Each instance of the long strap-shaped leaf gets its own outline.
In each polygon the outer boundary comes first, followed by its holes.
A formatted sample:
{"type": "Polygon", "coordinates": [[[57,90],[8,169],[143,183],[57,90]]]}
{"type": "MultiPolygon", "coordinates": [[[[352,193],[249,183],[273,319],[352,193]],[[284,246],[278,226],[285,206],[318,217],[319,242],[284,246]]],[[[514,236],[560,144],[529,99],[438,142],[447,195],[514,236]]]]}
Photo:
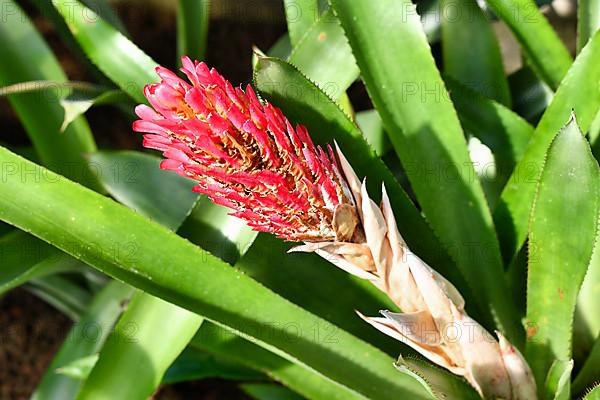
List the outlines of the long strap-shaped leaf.
{"type": "MultiPolygon", "coordinates": [[[[202,322],[202,318],[198,315],[143,292],[137,292],[116,326],[114,338],[104,345],[94,366],[78,395],[78,399],[137,399],[147,398],[155,392],[166,370],[188,343],[202,322]],[[139,364],[152,365],[152,368],[138,369],[139,364]],[[128,384],[135,379],[136,385],[128,384]]],[[[102,171],[101,182],[113,197],[129,207],[173,230],[180,226],[195,204],[198,196],[191,191],[194,182],[159,168],[160,159],[146,154],[128,151],[118,152],[100,152],[90,155],[90,161],[102,171]],[[168,198],[163,194],[168,193],[168,198]]]]}
{"type": "Polygon", "coordinates": [[[580,51],[585,46],[587,42],[595,33],[600,27],[600,2],[596,0],[579,0],[577,9],[578,15],[577,22],[577,50],[580,51]]]}
{"type": "Polygon", "coordinates": [[[96,15],[93,11],[76,1],[68,0],[57,0],[52,3],[65,20],[67,25],[86,54],[90,59],[101,71],[134,99],[141,103],[146,102],[142,88],[147,84],[157,80],[154,69],[157,64],[119,31],[96,15]],[[90,24],[89,19],[95,21],[90,24]]]}
{"type": "Polygon", "coordinates": [[[57,369],[83,357],[97,352],[108,337],[110,338],[114,324],[123,309],[122,302],[127,300],[131,296],[133,289],[117,281],[110,283],[96,295],[79,322],[72,328],[57,354],[50,365],[36,390],[32,396],[32,400],[72,399],[76,394],[81,382],[71,377],[57,373],[57,369]]]}
{"type": "MultiPolygon", "coordinates": [[[[600,1],[594,0],[579,0],[577,6],[577,51],[579,52],[585,46],[588,41],[600,28],[600,1]]],[[[596,157],[600,158],[600,111],[596,116],[590,128],[590,141],[592,144],[592,150],[596,157]]]]}
{"type": "Polygon", "coordinates": [[[200,60],[204,58],[206,51],[208,29],[210,17],[210,0],[178,0],[177,5],[177,49],[179,58],[183,56],[187,56],[193,59],[200,60]]]}
{"type": "Polygon", "coordinates": [[[525,66],[508,76],[510,89],[512,97],[512,107],[515,112],[530,122],[537,121],[553,99],[554,93],[547,84],[536,75],[529,66],[525,66]]]}
{"type": "MultiPolygon", "coordinates": [[[[229,240],[233,246],[239,245],[244,247],[238,251],[242,254],[256,236],[256,232],[252,231],[240,221],[229,215],[227,209],[206,201],[196,201],[198,196],[191,191],[194,182],[170,172],[159,169],[160,159],[146,154],[133,152],[99,152],[89,158],[104,170],[115,169],[115,165],[123,167],[120,174],[103,175],[103,182],[110,194],[138,212],[149,217],[174,230],[180,227],[185,217],[192,213],[186,221],[183,236],[226,261],[235,262],[239,255],[231,256],[231,252],[221,251],[229,240]],[[208,228],[213,228],[222,237],[216,246],[211,246],[216,240],[213,230],[208,228]],[[164,193],[170,194],[165,201],[164,193]],[[131,166],[136,169],[132,175],[131,166]],[[212,225],[207,227],[205,221],[212,225]]],[[[101,351],[99,359],[79,394],[78,399],[125,399],[148,398],[157,388],[166,370],[195,334],[202,321],[201,316],[143,292],[138,292],[119,321],[118,328],[135,326],[138,333],[134,341],[118,340],[108,342],[101,351]],[[150,362],[154,367],[138,371],[136,366],[143,362],[150,362]],[[136,379],[137,385],[127,385],[132,379],[136,379]]]]}
{"type": "Polygon", "coordinates": [[[99,359],[78,394],[76,399],[112,400],[123,399],[127,400],[149,398],[158,387],[167,368],[185,347],[198,329],[202,321],[202,317],[158,298],[142,292],[137,292],[125,312],[117,323],[112,337],[101,350],[99,359]]]}
{"type": "MultiPolygon", "coordinates": [[[[511,103],[503,94],[508,94],[508,84],[502,70],[497,71],[490,64],[485,55],[489,53],[501,64],[500,55],[496,39],[488,35],[494,35],[490,29],[489,34],[470,38],[479,41],[478,51],[464,50],[470,57],[471,62],[467,63],[460,59],[462,64],[483,63],[483,69],[489,69],[488,73],[479,78],[473,77],[470,70],[462,70],[458,60],[452,74],[482,94],[479,95],[465,88],[459,83],[446,76],[445,80],[462,123],[472,129],[470,131],[492,149],[502,170],[502,174],[510,173],[524,152],[533,130],[528,123],[508,108],[484,97],[499,97],[505,99],[504,103],[511,103]]],[[[308,78],[314,82],[335,100],[360,74],[351,49],[339,24],[339,20],[330,11],[323,14],[319,20],[314,23],[295,47],[288,61],[296,67],[308,78]]],[[[465,28],[457,22],[474,19],[477,23],[467,25],[474,31],[480,33],[476,26],[488,26],[489,22],[479,9],[473,11],[470,4],[465,4],[465,9],[460,8],[456,23],[452,23],[447,29],[446,42],[452,42],[444,46],[453,50],[466,48],[459,36],[465,28]],[[461,18],[468,14],[470,18],[461,18]],[[455,30],[455,24],[460,28],[455,30]]]]}
{"type": "Polygon", "coordinates": [[[83,153],[95,151],[96,146],[87,122],[83,117],[78,118],[62,133],[60,129],[63,119],[63,111],[58,101],[66,92],[58,86],[68,80],[54,55],[23,11],[11,0],[0,0],[0,9],[4,10],[0,30],[0,46],[2,50],[2,60],[0,64],[0,87],[30,81],[54,81],[53,90],[23,94],[10,95],[9,100],[25,128],[42,162],[51,169],[93,188],[98,188],[96,180],[83,157],[83,153]]]}
{"type": "Polygon", "coordinates": [[[441,0],[441,6],[446,15],[442,19],[442,42],[444,73],[450,76],[484,96],[495,100],[510,107],[510,94],[507,80],[504,71],[499,45],[488,18],[479,6],[476,0],[441,0]]]}
{"type": "Polygon", "coordinates": [[[303,400],[303,397],[279,385],[266,383],[245,383],[238,386],[253,399],[258,400],[303,400]]]}
{"type": "Polygon", "coordinates": [[[573,394],[580,394],[587,386],[599,381],[600,379],[600,372],[598,369],[598,365],[600,365],[600,337],[598,337],[590,351],[586,360],[577,374],[573,382],[573,394]]]}
{"type": "Polygon", "coordinates": [[[533,0],[487,0],[487,3],[496,15],[502,19],[509,27],[517,39],[536,72],[551,88],[556,89],[564,77],[572,62],[569,52],[556,33],[542,14],[533,0]]]}
{"type": "Polygon", "coordinates": [[[286,252],[293,246],[267,234],[260,234],[250,250],[236,263],[235,267],[283,297],[316,315],[320,316],[328,321],[328,325],[315,326],[313,330],[314,337],[327,341],[334,340],[337,330],[341,328],[370,343],[396,358],[399,351],[410,350],[399,345],[397,341],[385,337],[358,318],[354,310],[375,313],[382,309],[392,309],[396,307],[386,295],[367,281],[353,277],[338,268],[333,268],[330,263],[318,256],[286,252]],[[332,301],[332,292],[336,292],[335,301],[332,301]],[[315,286],[314,281],[318,280],[319,284],[315,286]]]}
{"type": "Polygon", "coordinates": [[[574,357],[577,361],[582,358],[586,360],[585,361],[578,373],[573,385],[574,390],[578,393],[594,382],[600,380],[600,371],[597,367],[600,362],[600,321],[598,317],[600,314],[600,303],[598,300],[600,297],[600,238],[597,237],[595,246],[589,266],[578,296],[574,325],[574,357]]]}
{"type": "Polygon", "coordinates": [[[40,277],[35,277],[28,284],[27,289],[43,300],[74,321],[79,321],[86,309],[89,305],[92,297],[91,291],[83,287],[71,280],[57,274],[40,277]]]}
{"type": "MultiPolygon", "coordinates": [[[[505,298],[508,289],[504,279],[498,243],[494,232],[492,219],[482,190],[471,163],[462,129],[433,58],[419,19],[410,1],[382,0],[375,2],[364,0],[333,0],[333,5],[349,40],[369,93],[381,116],[392,143],[404,166],[424,213],[444,245],[454,250],[455,260],[475,293],[487,305],[486,310],[494,316],[499,327],[513,339],[520,333],[513,306],[505,298]]],[[[487,313],[485,323],[490,326],[491,315],[487,313]]]]}
{"type": "Polygon", "coordinates": [[[287,24],[291,45],[294,46],[301,40],[303,36],[310,27],[319,17],[319,10],[317,0],[283,0],[287,24]]]}
{"type": "Polygon", "coordinates": [[[493,151],[497,163],[501,164],[501,168],[511,171],[524,154],[527,148],[530,139],[534,132],[534,128],[524,119],[503,105],[492,100],[487,99],[453,79],[449,77],[443,77],[463,127],[477,137],[493,151]]]}
{"type": "Polygon", "coordinates": [[[543,162],[546,152],[556,134],[568,119],[572,109],[576,113],[579,126],[584,132],[588,129],[600,106],[600,91],[597,86],[600,79],[600,33],[596,33],[579,55],[570,69],[553,99],[536,128],[525,154],[517,165],[502,194],[499,202],[494,212],[494,218],[501,244],[504,258],[507,262],[511,260],[523,244],[527,235],[528,220],[543,162]]]}
{"type": "Polygon", "coordinates": [[[527,357],[537,382],[543,382],[554,360],[570,360],[572,356],[572,326],[577,296],[589,263],[594,245],[600,208],[600,170],[587,142],[579,130],[575,121],[571,119],[550,146],[539,184],[534,208],[532,212],[529,245],[527,303],[527,319],[530,329],[526,350],[527,357]]]}
{"type": "Polygon", "coordinates": [[[369,345],[343,331],[339,331],[336,343],[315,342],[305,334],[315,324],[325,324],[323,320],[290,303],[251,279],[173,233],[106,198],[48,171],[0,147],[0,163],[12,163],[44,175],[46,179],[37,182],[30,174],[23,177],[3,176],[0,180],[0,219],[26,230],[103,271],[151,294],[190,310],[230,329],[247,335],[258,344],[286,358],[303,364],[343,386],[369,397],[391,399],[406,396],[410,398],[427,398],[416,381],[395,371],[391,364],[391,358],[369,345]],[[127,253],[119,250],[132,244],[138,246],[135,253],[127,253]],[[294,323],[295,329],[286,328],[286,323],[294,323]],[[85,223],[92,220],[94,224],[85,223]]]}
{"type": "MultiPolygon", "coordinates": [[[[488,194],[488,202],[493,205],[514,169],[517,162],[522,158],[534,130],[530,124],[505,106],[492,100],[486,98],[464,86],[450,77],[445,77],[446,84],[464,130],[478,138],[483,143],[491,149],[494,155],[496,175],[491,183],[499,190],[497,195],[488,194]]],[[[485,172],[490,165],[481,166],[485,172]]]]}
{"type": "Polygon", "coordinates": [[[305,75],[315,83],[334,100],[338,100],[359,75],[359,71],[346,38],[338,20],[330,9],[322,15],[307,31],[299,42],[293,49],[288,61],[299,69],[305,75]]]}
{"type": "Polygon", "coordinates": [[[24,232],[15,230],[0,237],[0,249],[2,249],[2,260],[0,268],[0,295],[34,278],[39,278],[51,274],[76,270],[80,266],[80,262],[69,256],[61,252],[54,247],[24,232]]]}
{"type": "MultiPolygon", "coordinates": [[[[208,378],[218,378],[243,381],[265,381],[265,375],[261,372],[234,361],[227,357],[214,354],[189,346],[188,346],[168,369],[161,384],[166,385],[208,378]]],[[[203,324],[210,324],[204,320],[203,324]]]]}
{"type": "Polygon", "coordinates": [[[597,384],[587,392],[583,399],[586,400],[600,400],[600,384],[597,384]]]}
{"type": "Polygon", "coordinates": [[[217,355],[263,372],[273,379],[279,382],[310,399],[324,400],[366,399],[354,392],[341,388],[333,382],[323,379],[305,368],[276,355],[260,347],[213,324],[205,322],[189,345],[193,347],[217,355]]]}

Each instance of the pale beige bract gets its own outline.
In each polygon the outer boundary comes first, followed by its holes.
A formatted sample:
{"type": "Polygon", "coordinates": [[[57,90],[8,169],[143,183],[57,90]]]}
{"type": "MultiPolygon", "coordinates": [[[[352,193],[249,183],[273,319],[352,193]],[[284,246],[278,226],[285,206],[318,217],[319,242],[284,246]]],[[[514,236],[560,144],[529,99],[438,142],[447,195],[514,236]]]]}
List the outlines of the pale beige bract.
{"type": "Polygon", "coordinates": [[[337,148],[341,167],[354,197],[358,214],[364,230],[362,242],[315,242],[293,248],[292,251],[315,252],[340,268],[361,278],[367,279],[387,294],[403,313],[381,311],[382,317],[367,317],[359,313],[364,320],[382,332],[410,346],[431,361],[466,379],[483,397],[519,400],[536,399],[536,385],[530,368],[520,353],[498,332],[500,343],[479,324],[465,313],[463,298],[454,286],[409,250],[398,230],[386,191],[382,187],[382,200],[380,208],[367,194],[365,183],[361,183],[341,151],[337,148]]]}

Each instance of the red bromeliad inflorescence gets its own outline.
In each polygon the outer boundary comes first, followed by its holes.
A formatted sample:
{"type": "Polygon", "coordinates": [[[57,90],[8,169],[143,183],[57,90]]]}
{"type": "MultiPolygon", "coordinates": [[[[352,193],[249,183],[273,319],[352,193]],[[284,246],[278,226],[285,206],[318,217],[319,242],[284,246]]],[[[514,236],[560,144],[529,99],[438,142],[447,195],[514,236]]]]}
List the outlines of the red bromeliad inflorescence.
{"type": "Polygon", "coordinates": [[[305,127],[299,124],[294,128],[279,108],[258,99],[250,84],[245,89],[234,87],[214,69],[209,69],[206,64],[183,57],[181,70],[192,84],[184,80],[168,69],[161,67],[155,68],[162,82],[145,86],[145,95],[153,108],[146,105],[137,105],[136,112],[141,119],[134,122],[133,130],[144,133],[144,147],[161,150],[166,159],[162,161],[161,168],[175,171],[198,182],[194,190],[208,195],[214,202],[233,209],[233,215],[243,219],[255,230],[269,232],[287,240],[301,241],[349,240],[354,229],[340,229],[335,226],[340,215],[346,222],[349,215],[355,215],[353,199],[330,146],[325,149],[314,145],[305,127]]]}

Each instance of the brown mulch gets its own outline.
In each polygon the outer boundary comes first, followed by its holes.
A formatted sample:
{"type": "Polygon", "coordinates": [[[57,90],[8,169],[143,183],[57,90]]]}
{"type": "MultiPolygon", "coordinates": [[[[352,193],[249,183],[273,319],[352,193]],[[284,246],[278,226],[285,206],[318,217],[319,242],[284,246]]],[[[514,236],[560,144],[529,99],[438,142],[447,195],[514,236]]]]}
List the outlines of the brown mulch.
{"type": "Polygon", "coordinates": [[[44,302],[22,289],[17,289],[10,292],[0,299],[0,400],[27,400],[40,380],[43,373],[68,332],[70,324],[69,319],[44,302]]]}

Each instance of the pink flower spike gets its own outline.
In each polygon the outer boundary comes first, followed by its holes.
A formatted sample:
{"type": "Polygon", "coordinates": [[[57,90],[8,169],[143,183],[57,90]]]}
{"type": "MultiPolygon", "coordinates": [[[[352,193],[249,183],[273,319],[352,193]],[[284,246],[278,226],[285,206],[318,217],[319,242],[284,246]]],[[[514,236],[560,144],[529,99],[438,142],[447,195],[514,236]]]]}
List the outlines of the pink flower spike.
{"type": "Polygon", "coordinates": [[[162,82],[145,86],[144,93],[152,107],[140,105],[135,108],[140,119],[133,124],[133,131],[145,132],[144,147],[162,151],[166,159],[161,162],[161,167],[198,181],[193,191],[206,194],[216,203],[232,209],[232,214],[243,219],[255,230],[272,233],[283,239],[294,241],[349,241],[355,233],[359,236],[362,227],[355,222],[356,232],[338,231],[339,215],[358,221],[354,200],[333,153],[314,145],[305,127],[299,124],[295,129],[279,108],[260,100],[250,85],[245,88],[234,87],[214,69],[209,69],[206,64],[183,57],[181,70],[189,82],[164,67],[156,67],[162,82]]]}

